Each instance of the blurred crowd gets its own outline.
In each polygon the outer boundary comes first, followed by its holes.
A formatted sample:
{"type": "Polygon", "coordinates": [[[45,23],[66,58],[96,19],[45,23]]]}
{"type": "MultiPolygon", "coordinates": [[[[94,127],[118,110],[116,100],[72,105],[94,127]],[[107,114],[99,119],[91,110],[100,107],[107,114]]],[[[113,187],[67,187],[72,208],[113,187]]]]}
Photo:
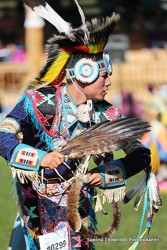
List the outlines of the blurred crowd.
{"type": "Polygon", "coordinates": [[[147,105],[145,109],[147,112],[146,111],[147,118],[151,126],[151,132],[145,135],[142,139],[144,144],[149,147],[151,148],[152,156],[152,165],[156,173],[157,180],[161,191],[167,191],[167,85],[162,85],[161,87],[157,85],[149,84],[148,86],[148,90],[150,94],[150,98],[147,105]]]}
{"type": "Polygon", "coordinates": [[[11,62],[18,63],[25,62],[25,51],[24,47],[20,45],[20,46],[15,45],[17,44],[11,43],[10,43],[5,46],[4,46],[2,41],[0,41],[0,62],[11,62]]]}
{"type": "Polygon", "coordinates": [[[151,126],[151,131],[145,134],[141,139],[145,146],[151,148],[152,167],[155,171],[159,187],[161,192],[167,192],[167,85],[160,85],[149,83],[147,87],[148,91],[148,98],[147,102],[143,103],[139,102],[135,99],[135,95],[132,92],[124,91],[121,92],[119,97],[116,97],[117,103],[125,116],[130,117],[140,118],[146,120],[151,126]]]}

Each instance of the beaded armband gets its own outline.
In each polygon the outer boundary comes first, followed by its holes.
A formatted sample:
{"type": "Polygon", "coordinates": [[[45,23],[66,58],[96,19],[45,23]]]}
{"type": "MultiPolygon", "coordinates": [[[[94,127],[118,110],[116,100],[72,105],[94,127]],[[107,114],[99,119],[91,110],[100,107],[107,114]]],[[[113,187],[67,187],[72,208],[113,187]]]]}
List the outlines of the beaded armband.
{"type": "Polygon", "coordinates": [[[125,169],[122,162],[119,160],[112,160],[106,164],[102,165],[101,164],[98,168],[100,173],[102,177],[102,184],[100,187],[100,189],[104,190],[102,191],[103,197],[103,205],[106,201],[108,203],[112,203],[113,201],[117,202],[123,200],[125,194],[126,182],[126,178],[125,169]]]}
{"type": "Polygon", "coordinates": [[[26,170],[38,171],[40,167],[41,162],[43,158],[43,157],[48,153],[44,151],[39,149],[34,148],[25,144],[22,144],[22,143],[17,146],[16,147],[14,150],[10,161],[9,164],[13,167],[21,169],[26,170]]]}
{"type": "Polygon", "coordinates": [[[102,165],[99,166],[98,169],[102,177],[102,184],[100,188],[105,189],[114,188],[127,185],[126,184],[126,180],[125,169],[122,162],[119,160],[112,160],[106,164],[102,165]]]}

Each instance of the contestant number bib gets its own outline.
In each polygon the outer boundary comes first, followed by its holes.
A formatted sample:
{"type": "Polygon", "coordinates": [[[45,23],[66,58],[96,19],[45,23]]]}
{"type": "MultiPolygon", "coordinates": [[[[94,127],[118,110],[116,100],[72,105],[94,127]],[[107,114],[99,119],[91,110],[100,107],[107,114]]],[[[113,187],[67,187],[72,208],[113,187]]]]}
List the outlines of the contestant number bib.
{"type": "Polygon", "coordinates": [[[40,247],[41,250],[67,250],[69,249],[68,244],[68,233],[66,228],[59,230],[55,232],[46,234],[39,237],[40,247]]]}

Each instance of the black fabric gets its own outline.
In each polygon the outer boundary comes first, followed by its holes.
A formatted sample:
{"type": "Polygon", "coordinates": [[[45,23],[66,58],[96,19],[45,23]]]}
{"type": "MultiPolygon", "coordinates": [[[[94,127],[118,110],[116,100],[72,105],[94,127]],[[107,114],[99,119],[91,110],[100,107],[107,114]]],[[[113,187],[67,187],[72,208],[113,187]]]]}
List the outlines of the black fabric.
{"type": "Polygon", "coordinates": [[[127,179],[132,176],[136,174],[145,169],[151,169],[151,154],[150,149],[147,148],[143,146],[137,146],[139,147],[134,147],[134,149],[132,149],[130,153],[126,155],[126,157],[122,159],[122,161],[124,164],[126,171],[126,179],[127,179]]]}
{"type": "MultiPolygon", "coordinates": [[[[38,89],[36,92],[36,94],[38,93],[46,97],[46,99],[49,95],[53,95],[50,99],[50,101],[52,101],[54,105],[49,105],[49,103],[47,101],[40,104],[40,102],[36,103],[38,104],[37,108],[41,113],[44,116],[42,117],[51,116],[51,118],[49,119],[47,119],[48,124],[49,128],[50,128],[53,122],[55,115],[56,98],[56,90],[55,86],[49,86],[51,87],[46,87],[38,89]]],[[[47,128],[47,125],[46,126],[47,128]]]]}
{"type": "Polygon", "coordinates": [[[29,211],[30,213],[29,219],[27,222],[27,226],[33,231],[35,227],[36,229],[36,234],[41,235],[40,226],[40,219],[38,215],[39,214],[38,203],[38,199],[37,192],[31,188],[32,184],[27,178],[27,182],[23,184],[22,184],[18,182],[17,185],[17,190],[21,206],[22,206],[22,210],[24,214],[28,215],[29,211]],[[31,210],[32,206],[34,208],[31,215],[31,210]]]}
{"type": "Polygon", "coordinates": [[[22,131],[23,135],[23,138],[22,143],[32,146],[37,146],[35,145],[39,142],[39,138],[37,129],[34,129],[31,125],[30,123],[29,125],[25,126],[22,131]],[[30,136],[31,135],[33,136],[30,136]]]}

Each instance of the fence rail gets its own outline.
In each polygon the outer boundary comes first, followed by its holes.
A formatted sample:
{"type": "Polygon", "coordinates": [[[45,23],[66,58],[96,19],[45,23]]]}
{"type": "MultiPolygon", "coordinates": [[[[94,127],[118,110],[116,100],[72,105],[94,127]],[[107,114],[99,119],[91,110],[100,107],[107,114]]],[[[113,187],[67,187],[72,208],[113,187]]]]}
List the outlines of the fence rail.
{"type": "Polygon", "coordinates": [[[147,88],[149,83],[151,83],[157,85],[167,85],[167,62],[141,63],[136,63],[130,62],[132,63],[117,64],[113,65],[113,74],[111,78],[112,85],[111,90],[111,92],[120,92],[120,90],[124,90],[134,92],[135,96],[139,101],[146,102],[149,94],[147,88]]]}
{"type": "Polygon", "coordinates": [[[17,64],[11,63],[0,63],[0,88],[3,89],[9,90],[14,86],[18,88],[18,89],[21,88],[22,85],[24,80],[25,80],[28,75],[29,71],[29,68],[27,64],[25,63],[15,63],[17,64]]]}
{"type": "MultiPolygon", "coordinates": [[[[148,93],[147,88],[148,83],[151,83],[159,85],[162,84],[167,84],[167,61],[158,62],[160,61],[156,62],[129,62],[121,64],[113,64],[113,75],[111,76],[111,80],[112,84],[109,95],[113,93],[118,93],[122,90],[126,90],[135,93],[135,97],[140,101],[146,101],[148,93]]],[[[26,63],[22,64],[0,63],[0,89],[14,95],[14,90],[20,90],[24,83],[28,80],[28,76],[30,75],[30,69],[26,63]]],[[[16,97],[18,92],[16,91],[16,97]]],[[[2,99],[3,102],[3,96],[2,99]]]]}

